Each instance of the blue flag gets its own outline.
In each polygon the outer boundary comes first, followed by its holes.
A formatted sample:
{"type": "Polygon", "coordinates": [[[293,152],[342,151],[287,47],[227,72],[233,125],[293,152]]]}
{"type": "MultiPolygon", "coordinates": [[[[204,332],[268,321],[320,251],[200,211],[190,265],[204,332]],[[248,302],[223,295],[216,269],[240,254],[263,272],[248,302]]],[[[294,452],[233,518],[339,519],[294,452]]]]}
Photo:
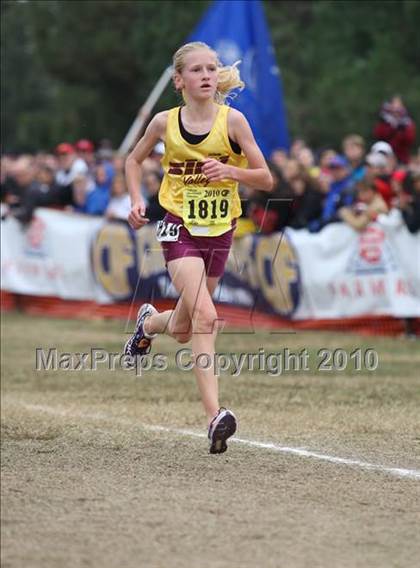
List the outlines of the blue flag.
{"type": "Polygon", "coordinates": [[[246,85],[245,89],[231,102],[231,106],[243,112],[250,124],[257,142],[265,156],[269,157],[273,150],[277,148],[288,149],[289,143],[279,70],[276,63],[275,56],[264,14],[261,0],[215,0],[204,15],[194,32],[189,36],[188,41],[203,41],[213,48],[218,54],[223,64],[229,65],[238,60],[242,61],[240,68],[241,76],[246,85]]]}

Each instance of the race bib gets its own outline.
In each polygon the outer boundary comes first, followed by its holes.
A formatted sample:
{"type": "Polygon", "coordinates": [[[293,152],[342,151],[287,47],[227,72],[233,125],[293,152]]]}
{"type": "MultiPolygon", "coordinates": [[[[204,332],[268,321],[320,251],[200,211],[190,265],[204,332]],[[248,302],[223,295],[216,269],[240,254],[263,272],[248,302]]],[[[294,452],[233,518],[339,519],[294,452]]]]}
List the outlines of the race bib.
{"type": "Polygon", "coordinates": [[[184,189],[183,198],[183,219],[184,223],[191,235],[212,236],[216,236],[221,234],[231,228],[231,213],[232,201],[230,189],[222,189],[198,187],[188,187],[184,189]]]}
{"type": "Polygon", "coordinates": [[[157,221],[156,230],[156,237],[159,242],[174,242],[178,241],[179,237],[180,230],[183,224],[178,224],[170,222],[166,222],[163,220],[157,221]]]}

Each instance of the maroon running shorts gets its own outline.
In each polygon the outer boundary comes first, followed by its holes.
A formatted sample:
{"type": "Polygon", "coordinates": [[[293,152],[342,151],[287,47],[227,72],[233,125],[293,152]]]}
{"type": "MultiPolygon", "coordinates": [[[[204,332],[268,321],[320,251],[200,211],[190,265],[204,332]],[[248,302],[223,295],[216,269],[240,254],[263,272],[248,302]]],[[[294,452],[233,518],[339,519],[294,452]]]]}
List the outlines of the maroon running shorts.
{"type": "MultiPolygon", "coordinates": [[[[216,237],[202,237],[192,236],[184,226],[181,227],[178,241],[170,242],[161,242],[162,249],[166,264],[173,260],[186,257],[195,257],[202,258],[204,262],[207,276],[212,277],[222,277],[231,246],[236,223],[235,219],[232,223],[232,229],[221,235],[216,237]]],[[[176,216],[171,213],[167,213],[163,221],[179,224],[183,224],[182,218],[176,216]]]]}

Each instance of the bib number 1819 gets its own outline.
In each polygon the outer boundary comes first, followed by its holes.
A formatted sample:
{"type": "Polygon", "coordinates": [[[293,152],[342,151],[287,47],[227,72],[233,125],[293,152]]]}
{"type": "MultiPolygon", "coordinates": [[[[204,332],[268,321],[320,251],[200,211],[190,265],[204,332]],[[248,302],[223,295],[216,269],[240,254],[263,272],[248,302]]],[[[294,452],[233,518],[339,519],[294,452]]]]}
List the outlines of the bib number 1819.
{"type": "Polygon", "coordinates": [[[198,217],[201,219],[209,219],[214,220],[219,218],[223,219],[227,217],[229,212],[229,203],[227,199],[215,200],[208,201],[204,199],[198,200],[190,199],[188,203],[189,210],[188,215],[188,219],[194,220],[198,217]]]}

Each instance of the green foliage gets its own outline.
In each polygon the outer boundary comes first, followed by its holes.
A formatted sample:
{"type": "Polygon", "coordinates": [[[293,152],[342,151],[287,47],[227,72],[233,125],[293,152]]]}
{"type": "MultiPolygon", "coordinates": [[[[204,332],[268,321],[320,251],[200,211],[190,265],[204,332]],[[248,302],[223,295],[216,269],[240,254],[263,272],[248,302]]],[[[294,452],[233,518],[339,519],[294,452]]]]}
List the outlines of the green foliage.
{"type": "MultiPolygon", "coordinates": [[[[1,118],[4,150],[33,150],[53,147],[58,141],[89,137],[95,140],[105,137],[111,138],[116,146],[121,142],[137,111],[170,61],[172,53],[185,41],[208,5],[209,1],[187,1],[71,0],[49,0],[13,1],[2,2],[2,111],[1,118]]],[[[420,41],[416,23],[420,20],[420,2],[409,0],[379,2],[371,1],[282,1],[266,0],[264,4],[282,75],[291,136],[302,136],[314,145],[339,145],[343,134],[357,132],[369,137],[380,103],[393,93],[401,93],[414,117],[420,120],[420,41]]],[[[176,98],[172,88],[168,87],[155,110],[176,104],[176,98]]]]}
{"type": "Polygon", "coordinates": [[[29,2],[8,1],[2,4],[4,78],[2,92],[4,115],[2,113],[3,143],[6,150],[35,150],[43,146],[51,148],[59,141],[87,137],[97,140],[106,137],[112,139],[115,145],[119,144],[141,105],[162,72],[170,62],[171,55],[184,40],[199,18],[207,2],[190,2],[187,9],[176,1],[140,2],[121,0],[33,0],[29,2]]]}
{"type": "Polygon", "coordinates": [[[338,148],[344,135],[353,132],[360,133],[369,139],[381,102],[395,93],[400,93],[417,122],[420,118],[420,37],[416,26],[420,18],[420,2],[409,0],[377,2],[373,1],[334,1],[320,0],[314,1],[285,2],[267,1],[265,5],[278,60],[281,67],[289,127],[292,136],[302,136],[315,146],[334,145],[338,148]]]}
{"type": "Polygon", "coordinates": [[[1,60],[2,64],[1,83],[1,115],[2,141],[6,149],[17,147],[22,150],[29,150],[34,147],[32,141],[36,141],[37,147],[47,144],[51,138],[53,125],[49,115],[52,98],[52,85],[50,80],[47,76],[34,41],[32,30],[27,12],[22,3],[13,2],[2,2],[1,7],[1,60]]]}

